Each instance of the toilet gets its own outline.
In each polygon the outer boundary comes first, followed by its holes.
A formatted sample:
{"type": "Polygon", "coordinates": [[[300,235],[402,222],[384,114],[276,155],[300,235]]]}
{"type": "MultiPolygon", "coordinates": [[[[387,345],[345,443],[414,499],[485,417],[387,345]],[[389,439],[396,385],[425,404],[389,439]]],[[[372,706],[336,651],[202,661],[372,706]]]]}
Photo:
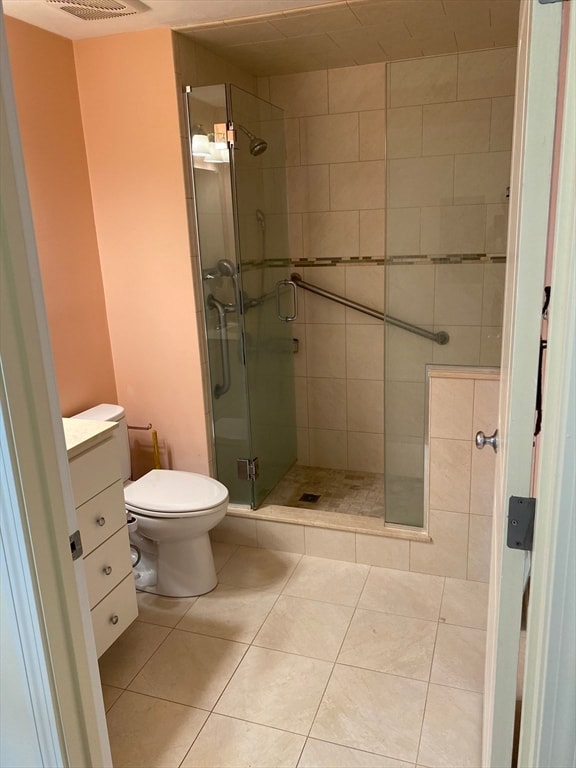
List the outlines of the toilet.
{"type": "Polygon", "coordinates": [[[124,409],[120,405],[102,404],[77,414],[74,418],[118,422],[118,427],[113,433],[118,445],[121,459],[125,501],[135,578],[137,589],[169,597],[189,597],[207,593],[216,587],[217,578],[209,536],[209,531],[221,521],[226,513],[229,497],[226,487],[213,478],[190,472],[172,470],[154,469],[135,481],[130,481],[131,471],[128,432],[124,409]]]}

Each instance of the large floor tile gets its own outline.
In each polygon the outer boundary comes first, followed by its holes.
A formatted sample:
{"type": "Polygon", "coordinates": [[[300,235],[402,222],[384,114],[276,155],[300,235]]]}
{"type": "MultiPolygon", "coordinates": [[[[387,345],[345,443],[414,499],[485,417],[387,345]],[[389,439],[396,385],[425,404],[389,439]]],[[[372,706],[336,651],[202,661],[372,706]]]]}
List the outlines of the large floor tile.
{"type": "Polygon", "coordinates": [[[380,755],[314,739],[308,739],[297,768],[413,768],[413,764],[393,759],[380,755]]]}
{"type": "Polygon", "coordinates": [[[331,678],[309,736],[316,738],[410,762],[415,762],[424,711],[427,686],[424,682],[402,678],[378,672],[344,666],[337,664],[331,678]]]}
{"type": "Polygon", "coordinates": [[[108,711],[116,701],[123,692],[123,689],[112,687],[113,686],[102,685],[103,703],[104,701],[105,710],[108,711]]]}
{"type": "Polygon", "coordinates": [[[223,690],[246,651],[246,645],[178,630],[173,630],[170,636],[137,676],[130,686],[130,690],[180,703],[205,709],[211,709],[223,690]]]}
{"type": "Polygon", "coordinates": [[[208,714],[202,710],[126,691],[114,705],[108,714],[107,719],[114,768],[172,768],[179,765],[205,722],[208,714]]]}
{"type": "Polygon", "coordinates": [[[431,682],[482,693],[484,686],[486,631],[450,625],[439,624],[438,632],[431,673],[431,682]]]}
{"type": "Polygon", "coordinates": [[[488,602],[488,594],[489,584],[482,582],[477,582],[450,578],[446,579],[440,614],[440,620],[450,624],[480,629],[486,629],[488,602]]]}
{"type": "Polygon", "coordinates": [[[437,626],[436,622],[361,609],[357,609],[337,661],[345,664],[421,680],[429,680],[437,626]]]}
{"type": "Polygon", "coordinates": [[[358,604],[361,608],[434,621],[438,620],[444,582],[444,577],[383,568],[373,567],[368,578],[358,604]]]}
{"type": "Polygon", "coordinates": [[[418,758],[419,764],[432,768],[479,768],[481,764],[482,711],[482,694],[465,691],[430,684],[418,758]]]}
{"type": "Polygon", "coordinates": [[[178,629],[190,631],[236,641],[249,643],[253,640],[269,612],[278,598],[277,593],[250,589],[240,589],[221,584],[215,590],[199,598],[178,624],[178,629]]]}
{"type": "Polygon", "coordinates": [[[217,704],[214,712],[306,735],[312,722],[333,666],[327,662],[261,648],[251,647],[233,677],[217,704]]]}
{"type": "Polygon", "coordinates": [[[305,738],[304,736],[216,714],[212,714],[181,766],[183,768],[236,768],[248,765],[252,768],[296,768],[305,738]]]}
{"type": "Polygon", "coordinates": [[[99,659],[100,677],[103,684],[109,685],[121,688],[126,688],[130,682],[150,658],[172,630],[167,628],[135,621],[99,659]]]}
{"type": "Polygon", "coordinates": [[[349,607],[300,598],[282,595],[277,602],[254,640],[255,645],[329,661],[335,661],[353,614],[353,608],[349,607]]]}
{"type": "Polygon", "coordinates": [[[242,546],[238,548],[221,570],[218,577],[220,583],[237,587],[258,589],[279,592],[286,583],[302,555],[278,551],[267,550],[242,546]]]}
{"type": "Polygon", "coordinates": [[[216,571],[219,572],[224,566],[230,558],[238,549],[238,545],[222,542],[212,541],[211,544],[214,560],[216,571]]]}
{"type": "Polygon", "coordinates": [[[197,599],[196,597],[180,598],[175,598],[165,597],[141,591],[137,591],[138,612],[138,620],[144,622],[169,627],[174,627],[194,603],[197,599]]]}
{"type": "Polygon", "coordinates": [[[284,590],[284,594],[355,607],[369,572],[369,566],[308,556],[304,556],[293,573],[284,590]]]}

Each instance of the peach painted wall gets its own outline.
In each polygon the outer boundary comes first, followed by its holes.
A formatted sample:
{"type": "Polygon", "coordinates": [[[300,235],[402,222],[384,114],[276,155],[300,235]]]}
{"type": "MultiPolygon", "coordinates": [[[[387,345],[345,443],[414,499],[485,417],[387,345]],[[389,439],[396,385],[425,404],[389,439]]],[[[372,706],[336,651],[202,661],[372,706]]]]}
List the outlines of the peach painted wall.
{"type": "Polygon", "coordinates": [[[30,197],[62,413],[68,416],[94,403],[116,399],[116,391],[88,173],[77,88],[72,41],[5,16],[6,30],[30,197]]]}
{"type": "MultiPolygon", "coordinates": [[[[74,45],[81,106],[119,402],[126,408],[129,424],[153,423],[160,437],[162,466],[208,473],[209,465],[201,366],[186,206],[186,197],[171,30],[159,29],[77,41],[74,45]]],[[[137,459],[136,476],[146,469],[150,457],[148,433],[132,433],[133,449],[138,442],[143,449],[133,451],[133,459],[137,459]]]]}

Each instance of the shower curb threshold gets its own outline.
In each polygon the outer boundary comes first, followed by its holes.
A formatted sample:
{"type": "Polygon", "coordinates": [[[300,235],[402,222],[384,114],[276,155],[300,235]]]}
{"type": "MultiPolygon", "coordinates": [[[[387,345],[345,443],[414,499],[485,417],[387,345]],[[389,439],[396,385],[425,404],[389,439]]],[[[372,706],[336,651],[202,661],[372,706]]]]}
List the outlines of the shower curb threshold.
{"type": "Polygon", "coordinates": [[[276,505],[264,505],[257,509],[239,505],[230,504],[227,511],[227,516],[319,528],[343,531],[390,538],[423,542],[431,542],[432,538],[426,530],[399,526],[386,525],[379,519],[318,510],[312,510],[276,505]],[[338,520],[333,519],[337,516],[338,520]]]}

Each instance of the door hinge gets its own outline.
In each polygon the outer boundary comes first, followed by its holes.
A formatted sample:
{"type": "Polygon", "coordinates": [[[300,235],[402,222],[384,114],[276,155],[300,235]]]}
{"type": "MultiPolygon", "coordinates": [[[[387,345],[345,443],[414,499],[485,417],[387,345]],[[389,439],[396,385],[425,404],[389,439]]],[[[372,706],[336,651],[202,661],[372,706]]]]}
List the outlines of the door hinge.
{"type": "Polygon", "coordinates": [[[236,141],[236,131],[232,122],[214,124],[214,138],[216,143],[227,143],[230,149],[233,147],[236,141]]]}
{"type": "Polygon", "coordinates": [[[241,480],[256,480],[259,475],[259,460],[257,457],[252,459],[242,458],[237,460],[237,464],[238,478],[241,480]]]}
{"type": "Polygon", "coordinates": [[[69,536],[70,547],[73,561],[75,561],[81,557],[83,553],[82,543],[81,538],[80,532],[81,531],[77,530],[69,536]]]}
{"type": "Polygon", "coordinates": [[[508,516],[507,547],[527,551],[532,551],[534,528],[536,499],[529,497],[521,497],[511,496],[509,501],[508,516]]]}

